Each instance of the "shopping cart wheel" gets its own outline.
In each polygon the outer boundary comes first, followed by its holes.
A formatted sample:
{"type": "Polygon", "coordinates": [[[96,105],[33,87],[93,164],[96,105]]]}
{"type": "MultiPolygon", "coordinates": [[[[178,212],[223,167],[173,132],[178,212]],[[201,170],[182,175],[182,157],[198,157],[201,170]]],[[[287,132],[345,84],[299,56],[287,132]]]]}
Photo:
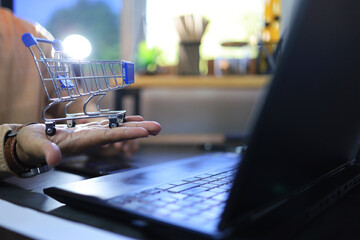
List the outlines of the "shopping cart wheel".
{"type": "Polygon", "coordinates": [[[120,126],[119,125],[117,117],[109,117],[109,128],[112,128],[120,126]]]}
{"type": "Polygon", "coordinates": [[[119,120],[117,120],[119,125],[120,125],[125,122],[125,118],[126,114],[125,112],[123,113],[121,113],[117,115],[117,119],[119,120]]]}
{"type": "Polygon", "coordinates": [[[76,122],[73,118],[72,120],[67,120],[67,127],[70,128],[75,127],[76,126],[76,122]]]}
{"type": "Polygon", "coordinates": [[[45,124],[46,126],[45,133],[50,136],[51,136],[55,135],[56,131],[55,124],[55,122],[46,122],[45,124]]]}

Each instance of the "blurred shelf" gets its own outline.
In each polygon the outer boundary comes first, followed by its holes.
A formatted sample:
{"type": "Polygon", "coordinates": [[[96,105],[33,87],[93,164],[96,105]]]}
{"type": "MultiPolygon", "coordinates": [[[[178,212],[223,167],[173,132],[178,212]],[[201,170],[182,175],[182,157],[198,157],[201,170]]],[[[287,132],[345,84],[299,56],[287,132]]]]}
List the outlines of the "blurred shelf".
{"type": "Polygon", "coordinates": [[[198,87],[205,88],[261,88],[265,86],[269,81],[270,77],[269,75],[242,75],[220,76],[188,76],[166,75],[155,75],[151,76],[143,75],[135,75],[135,83],[130,86],[129,89],[154,88],[200,88],[198,87]]]}
{"type": "Polygon", "coordinates": [[[235,41],[237,42],[223,42],[221,45],[221,46],[226,47],[240,47],[248,45],[248,42],[241,42],[235,41]]]}
{"type": "Polygon", "coordinates": [[[167,75],[135,75],[135,82],[128,87],[123,89],[122,91],[116,91],[115,105],[115,109],[123,109],[123,97],[127,95],[132,95],[135,100],[134,109],[133,114],[141,114],[140,103],[141,94],[142,90],[151,88],[156,89],[165,88],[185,88],[189,89],[193,88],[212,89],[261,89],[267,85],[271,77],[270,75],[232,75],[217,77],[219,76],[189,76],[167,75]]]}

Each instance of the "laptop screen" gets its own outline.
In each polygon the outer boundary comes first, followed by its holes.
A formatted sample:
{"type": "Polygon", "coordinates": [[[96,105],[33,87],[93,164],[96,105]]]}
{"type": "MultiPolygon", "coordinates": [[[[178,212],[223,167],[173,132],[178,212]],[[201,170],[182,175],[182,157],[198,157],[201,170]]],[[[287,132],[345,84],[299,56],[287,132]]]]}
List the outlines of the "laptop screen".
{"type": "Polygon", "coordinates": [[[349,162],[355,159],[359,149],[360,111],[360,84],[358,59],[360,55],[360,32],[354,23],[360,22],[360,2],[356,0],[343,1],[331,0],[302,0],[298,7],[296,16],[286,38],[282,56],[278,63],[275,73],[249,139],[247,151],[240,165],[239,172],[228,205],[232,207],[230,217],[245,213],[264,204],[277,199],[349,162]]]}

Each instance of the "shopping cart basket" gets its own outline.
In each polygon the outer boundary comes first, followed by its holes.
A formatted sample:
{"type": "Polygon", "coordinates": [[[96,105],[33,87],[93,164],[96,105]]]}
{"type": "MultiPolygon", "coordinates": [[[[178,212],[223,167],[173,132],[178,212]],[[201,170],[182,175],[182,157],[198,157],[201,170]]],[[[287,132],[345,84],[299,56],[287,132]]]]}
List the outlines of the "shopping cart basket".
{"type": "Polygon", "coordinates": [[[42,111],[42,117],[46,126],[46,134],[53,135],[56,133],[55,122],[60,121],[66,121],[68,127],[74,127],[77,119],[108,117],[110,128],[118,126],[125,121],[125,110],[111,111],[108,109],[101,109],[99,104],[108,91],[115,90],[127,87],[134,82],[134,64],[126,61],[111,61],[89,60],[75,60],[68,57],[63,51],[61,41],[57,40],[50,40],[39,38],[35,38],[31,33],[25,33],[22,37],[24,45],[29,48],[32,55],[45,91],[50,102],[42,111]],[[61,103],[66,103],[64,109],[64,117],[56,118],[46,118],[46,111],[53,106],[61,103]],[[79,113],[68,113],[68,107],[82,97],[87,98],[83,105],[83,112],[79,113]],[[38,44],[38,42],[50,44],[55,51],[53,58],[47,58],[44,52],[38,44]],[[96,99],[97,112],[88,112],[86,109],[89,102],[96,99]],[[40,71],[45,68],[48,71],[40,71]]]}

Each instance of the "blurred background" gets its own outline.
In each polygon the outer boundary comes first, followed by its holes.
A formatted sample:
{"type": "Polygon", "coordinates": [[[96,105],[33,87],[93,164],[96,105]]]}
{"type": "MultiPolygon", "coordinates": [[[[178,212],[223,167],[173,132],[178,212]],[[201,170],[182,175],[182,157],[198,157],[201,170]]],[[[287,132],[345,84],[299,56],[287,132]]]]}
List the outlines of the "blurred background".
{"type": "MultiPolygon", "coordinates": [[[[273,67],[270,61],[276,61],[274,57],[280,38],[286,30],[291,20],[291,13],[298,0],[224,0],[220,1],[210,0],[135,0],[64,0],[58,1],[36,0],[20,0],[6,1],[11,3],[15,15],[32,22],[38,22],[51,32],[55,38],[66,42],[69,36],[80,35],[91,44],[85,57],[90,59],[109,60],[127,60],[135,63],[136,69],[135,83],[133,87],[112,93],[107,96],[105,102],[113,108],[124,108],[131,114],[142,114],[146,119],[159,121],[163,127],[162,136],[176,135],[177,140],[188,135],[205,136],[199,141],[208,141],[207,136],[236,136],[240,138],[246,136],[256,104],[270,80],[273,67]]],[[[82,42],[81,46],[87,45],[82,42]]]]}

